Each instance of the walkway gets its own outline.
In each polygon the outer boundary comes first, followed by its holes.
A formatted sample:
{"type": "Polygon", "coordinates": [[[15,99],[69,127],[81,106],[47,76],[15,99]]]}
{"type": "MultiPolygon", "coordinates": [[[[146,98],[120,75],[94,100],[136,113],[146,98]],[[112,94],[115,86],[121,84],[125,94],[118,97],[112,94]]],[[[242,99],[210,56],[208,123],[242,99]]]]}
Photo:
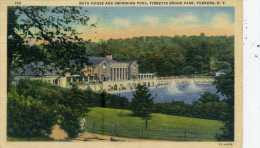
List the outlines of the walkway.
{"type": "Polygon", "coordinates": [[[90,141],[107,142],[160,142],[164,140],[155,140],[139,139],[129,138],[119,137],[103,135],[90,133],[91,132],[85,132],[84,134],[73,140],[71,141],[90,141]]]}

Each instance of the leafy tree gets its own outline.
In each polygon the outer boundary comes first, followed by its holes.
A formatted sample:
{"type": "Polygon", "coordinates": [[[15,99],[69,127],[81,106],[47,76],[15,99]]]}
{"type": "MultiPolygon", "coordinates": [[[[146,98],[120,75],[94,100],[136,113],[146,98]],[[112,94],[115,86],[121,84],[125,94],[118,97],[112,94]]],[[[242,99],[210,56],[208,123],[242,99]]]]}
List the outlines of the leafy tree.
{"type": "MultiPolygon", "coordinates": [[[[74,74],[82,74],[82,69],[84,68],[84,64],[90,64],[86,56],[86,52],[82,38],[78,36],[79,33],[72,26],[76,24],[86,26],[89,19],[84,13],[80,7],[43,7],[41,6],[37,7],[34,6],[30,7],[8,7],[8,84],[10,84],[10,73],[18,68],[21,68],[25,65],[34,62],[43,61],[43,66],[37,70],[43,72],[46,71],[53,71],[53,69],[48,69],[48,64],[58,70],[59,75],[63,76],[67,73],[74,74]],[[29,42],[32,40],[37,41],[38,45],[33,45],[29,42]],[[70,63],[70,60],[75,60],[75,63],[70,63]]],[[[89,27],[96,27],[93,23],[89,27]]]]}
{"type": "Polygon", "coordinates": [[[143,73],[148,72],[154,73],[159,76],[186,75],[194,74],[199,75],[215,75],[215,72],[221,69],[226,69],[230,68],[233,60],[234,42],[234,37],[218,36],[213,36],[209,37],[202,33],[200,36],[183,36],[167,37],[163,36],[157,37],[136,37],[125,39],[110,39],[107,41],[102,41],[98,43],[88,43],[84,44],[87,52],[91,55],[96,56],[103,56],[106,54],[113,54],[113,59],[123,61],[128,61],[135,60],[139,65],[139,72],[143,73]]]}
{"type": "Polygon", "coordinates": [[[79,119],[85,116],[88,111],[89,113],[88,104],[88,99],[82,90],[76,88],[68,89],[61,88],[39,80],[35,81],[24,79],[20,79],[16,87],[12,86],[11,90],[8,94],[8,132],[8,136],[49,136],[51,129],[54,124],[60,124],[62,128],[66,131],[71,138],[77,136],[77,133],[80,132],[79,119]],[[14,88],[17,91],[13,91],[14,88]]]}
{"type": "Polygon", "coordinates": [[[63,119],[60,124],[61,128],[65,130],[68,134],[68,135],[70,138],[74,138],[78,136],[78,132],[79,133],[83,132],[81,131],[80,122],[81,117],[69,107],[67,107],[63,109],[61,113],[63,118],[63,119]]]}
{"type": "Polygon", "coordinates": [[[52,127],[56,122],[58,118],[58,115],[56,111],[55,111],[58,106],[49,106],[44,103],[44,101],[35,99],[30,96],[28,96],[20,95],[15,87],[11,87],[9,93],[8,91],[7,108],[7,121],[8,119],[7,126],[7,132],[8,136],[20,137],[41,136],[48,136],[51,132],[52,127]]]}
{"type": "Polygon", "coordinates": [[[210,64],[209,66],[210,60],[210,55],[211,57],[210,52],[211,52],[210,49],[211,49],[205,41],[204,40],[201,44],[200,51],[200,55],[202,56],[203,60],[203,71],[204,73],[208,73],[210,69],[210,64]]]}
{"type": "Polygon", "coordinates": [[[219,101],[219,96],[215,94],[211,94],[211,93],[206,91],[205,93],[204,91],[204,94],[200,96],[201,97],[197,100],[201,103],[204,104],[212,102],[219,102],[220,100],[219,101]]]}
{"type": "Polygon", "coordinates": [[[226,99],[224,100],[227,104],[228,105],[228,109],[227,111],[222,113],[222,119],[221,119],[224,124],[224,127],[222,128],[221,129],[223,133],[216,136],[217,139],[221,141],[234,141],[234,69],[232,68],[230,69],[229,69],[227,73],[216,78],[215,85],[216,83],[217,92],[221,93],[224,96],[226,96],[226,99]]]}
{"type": "Polygon", "coordinates": [[[184,72],[184,74],[189,75],[196,73],[195,72],[194,68],[191,66],[185,66],[183,70],[184,72]]]}
{"type": "MultiPolygon", "coordinates": [[[[39,80],[35,80],[21,79],[16,86],[11,86],[10,90],[8,93],[8,107],[7,124],[8,136],[19,136],[23,137],[38,136],[47,136],[51,131],[53,125],[58,124],[67,132],[69,137],[72,138],[77,136],[79,132],[81,132],[79,119],[86,116],[89,111],[89,107],[100,107],[101,101],[101,94],[90,90],[81,90],[74,86],[72,89],[58,87],[46,82],[43,82],[39,80]]],[[[128,99],[120,96],[109,94],[105,94],[106,98],[106,107],[127,109],[129,104],[128,99]]]]}
{"type": "Polygon", "coordinates": [[[23,38],[17,33],[16,28],[19,28],[19,26],[16,21],[17,21],[18,17],[15,13],[14,7],[8,7],[8,20],[7,31],[8,35],[7,42],[7,49],[8,47],[7,54],[7,60],[8,74],[7,72],[8,78],[8,82],[7,84],[9,89],[11,78],[10,80],[11,70],[14,70],[20,67],[23,63],[28,62],[25,58],[23,61],[17,60],[16,60],[18,57],[24,55],[21,53],[26,53],[27,49],[25,45],[24,44],[23,38]]]}
{"type": "Polygon", "coordinates": [[[150,95],[149,90],[145,85],[142,85],[138,84],[136,88],[136,90],[133,95],[133,98],[130,103],[130,108],[134,115],[137,116],[145,117],[149,117],[151,113],[154,101],[153,102],[154,98],[155,97],[151,97],[151,93],[150,95]]]}
{"type": "MultiPolygon", "coordinates": [[[[89,19],[79,7],[8,7],[8,58],[7,62],[8,70],[8,89],[10,88],[11,80],[11,72],[23,67],[25,65],[34,62],[42,61],[43,66],[38,69],[35,69],[35,72],[40,72],[44,74],[45,71],[51,71],[56,70],[58,75],[63,76],[67,73],[74,74],[84,75],[82,70],[86,64],[90,65],[86,56],[86,51],[83,43],[83,39],[78,36],[79,34],[75,28],[71,27],[76,24],[86,26],[89,19]],[[36,41],[38,45],[33,45],[32,41],[36,41]],[[54,68],[55,69],[49,69],[49,65],[54,68]],[[69,62],[74,59],[74,63],[69,62]]],[[[74,89],[70,92],[63,91],[55,89],[47,93],[43,90],[40,90],[38,85],[33,85],[35,88],[29,86],[23,85],[21,86],[30,88],[24,91],[23,87],[18,89],[21,94],[14,97],[10,94],[8,95],[9,99],[8,118],[8,135],[27,136],[38,136],[35,134],[45,131],[44,133],[48,134],[52,124],[57,123],[57,119],[50,115],[48,107],[58,103],[62,104],[62,108],[54,107],[53,116],[58,112],[61,116],[60,120],[61,127],[67,131],[70,137],[75,137],[79,131],[79,127],[78,118],[83,116],[89,111],[86,105],[84,104],[86,100],[83,94],[74,89]],[[23,108],[25,115],[12,109],[17,108],[23,108]],[[26,120],[15,119],[12,117],[16,117],[20,115],[23,116],[26,120]],[[21,132],[21,128],[28,131],[21,132]],[[66,98],[63,94],[67,94],[66,98]],[[26,119],[31,118],[30,121],[26,119]],[[22,126],[27,125],[26,128],[22,126]]],[[[90,27],[96,27],[92,23],[90,27]]],[[[44,87],[45,89],[51,87],[44,87]]]]}

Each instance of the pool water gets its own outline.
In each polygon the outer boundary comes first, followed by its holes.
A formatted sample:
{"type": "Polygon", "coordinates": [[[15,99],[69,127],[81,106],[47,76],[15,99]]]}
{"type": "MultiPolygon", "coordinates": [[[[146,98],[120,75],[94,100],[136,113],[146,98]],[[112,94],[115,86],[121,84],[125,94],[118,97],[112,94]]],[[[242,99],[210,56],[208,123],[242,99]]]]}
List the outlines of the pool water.
{"type": "MultiPolygon", "coordinates": [[[[201,95],[203,95],[205,91],[215,94],[217,92],[216,87],[215,85],[211,84],[197,84],[193,82],[186,84],[182,84],[176,85],[178,84],[172,84],[165,87],[157,88],[151,88],[149,92],[155,97],[154,102],[166,102],[179,101],[183,101],[190,104],[191,103],[198,100],[199,99],[201,95]]],[[[119,94],[120,93],[115,93],[118,95],[123,96],[131,100],[133,97],[133,92],[122,92],[119,94]]],[[[220,96],[220,100],[221,99],[225,98],[219,94],[218,94],[220,96]]]]}

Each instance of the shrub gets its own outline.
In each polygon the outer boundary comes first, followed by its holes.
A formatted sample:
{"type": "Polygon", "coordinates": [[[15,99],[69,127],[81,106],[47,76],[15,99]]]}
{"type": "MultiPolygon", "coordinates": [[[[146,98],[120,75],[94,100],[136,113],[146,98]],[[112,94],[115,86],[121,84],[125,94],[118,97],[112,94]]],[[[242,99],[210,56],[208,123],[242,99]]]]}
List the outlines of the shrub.
{"type": "Polygon", "coordinates": [[[64,119],[62,120],[60,124],[61,128],[65,130],[70,138],[74,138],[78,136],[78,133],[82,132],[81,131],[79,117],[75,112],[68,107],[67,108],[63,110],[62,115],[64,119]]]}
{"type": "Polygon", "coordinates": [[[87,100],[89,100],[85,96],[83,91],[76,88],[70,89],[61,88],[38,80],[33,80],[23,79],[19,81],[17,86],[12,88],[8,95],[8,136],[19,136],[23,137],[40,136],[48,136],[50,133],[53,125],[59,123],[63,129],[67,132],[70,138],[74,138],[80,131],[80,127],[78,121],[79,118],[85,116],[88,111],[87,100]]]}
{"type": "Polygon", "coordinates": [[[212,93],[205,91],[207,92],[203,92],[205,93],[199,97],[201,98],[198,99],[199,102],[203,104],[211,102],[219,102],[220,101],[219,96],[215,94],[210,94],[212,93]]]}
{"type": "Polygon", "coordinates": [[[54,109],[44,104],[41,100],[37,100],[33,98],[30,96],[26,97],[18,94],[17,89],[13,87],[8,94],[8,99],[7,104],[8,108],[7,113],[7,130],[9,136],[21,137],[42,136],[46,136],[50,134],[53,125],[56,124],[57,119],[57,115],[54,110],[54,109]]]}
{"type": "MultiPolygon", "coordinates": [[[[48,135],[51,131],[52,126],[57,123],[67,132],[70,138],[74,138],[80,132],[80,128],[79,119],[83,117],[91,110],[87,108],[96,106],[100,107],[101,103],[100,94],[89,90],[81,90],[75,87],[71,89],[54,86],[48,83],[37,80],[21,79],[16,86],[11,89],[8,94],[8,136],[44,136],[48,135]]],[[[128,99],[114,95],[106,94],[106,107],[119,108],[128,108],[128,99]]]]}
{"type": "Polygon", "coordinates": [[[224,112],[226,112],[228,109],[227,103],[225,101],[221,101],[204,103],[200,103],[196,102],[192,104],[187,104],[183,102],[174,101],[172,102],[154,103],[152,112],[167,114],[172,115],[183,116],[197,118],[210,119],[217,120],[221,120],[222,117],[224,112]]]}

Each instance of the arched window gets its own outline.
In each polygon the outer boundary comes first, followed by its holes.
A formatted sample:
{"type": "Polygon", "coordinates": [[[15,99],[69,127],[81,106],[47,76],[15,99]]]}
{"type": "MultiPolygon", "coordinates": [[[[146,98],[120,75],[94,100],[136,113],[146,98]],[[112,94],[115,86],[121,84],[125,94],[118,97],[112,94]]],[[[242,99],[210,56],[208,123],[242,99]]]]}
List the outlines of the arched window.
{"type": "Polygon", "coordinates": [[[136,72],[136,65],[134,65],[133,68],[133,72],[136,72]]]}
{"type": "Polygon", "coordinates": [[[104,63],[102,69],[103,67],[103,72],[106,72],[106,63],[104,63]]]}

